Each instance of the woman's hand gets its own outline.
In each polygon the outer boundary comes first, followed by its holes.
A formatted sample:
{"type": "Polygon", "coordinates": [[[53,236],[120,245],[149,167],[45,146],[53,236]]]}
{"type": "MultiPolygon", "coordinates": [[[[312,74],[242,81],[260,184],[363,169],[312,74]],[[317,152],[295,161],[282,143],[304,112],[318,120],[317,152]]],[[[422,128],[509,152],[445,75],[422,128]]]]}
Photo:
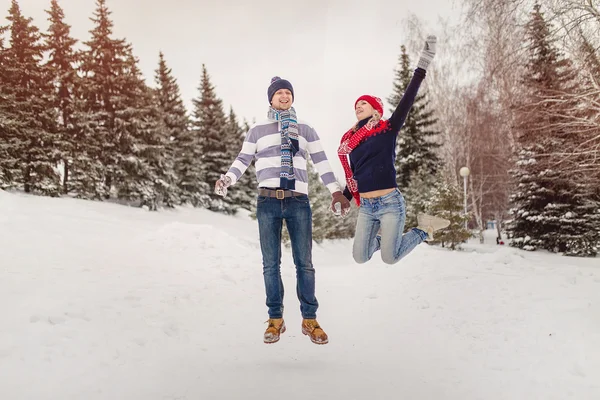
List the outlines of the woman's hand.
{"type": "Polygon", "coordinates": [[[417,66],[418,67],[427,70],[428,66],[435,56],[437,43],[437,39],[435,35],[429,35],[427,38],[419,60],[417,66]]]}

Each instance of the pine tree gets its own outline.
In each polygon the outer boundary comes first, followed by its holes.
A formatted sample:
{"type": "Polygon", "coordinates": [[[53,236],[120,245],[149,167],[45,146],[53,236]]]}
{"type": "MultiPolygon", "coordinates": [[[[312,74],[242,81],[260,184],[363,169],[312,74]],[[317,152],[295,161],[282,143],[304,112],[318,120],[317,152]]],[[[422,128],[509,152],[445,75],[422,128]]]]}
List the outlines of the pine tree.
{"type": "Polygon", "coordinates": [[[528,148],[521,149],[518,153],[514,168],[510,172],[517,184],[516,189],[510,197],[510,202],[512,207],[509,212],[513,216],[506,224],[509,235],[512,240],[509,245],[526,250],[535,250],[543,244],[539,238],[547,228],[538,223],[541,213],[548,202],[545,196],[547,192],[540,184],[537,178],[538,172],[533,173],[533,167],[538,165],[537,154],[534,150],[542,150],[538,147],[528,146],[528,148]]]}
{"type": "Polygon", "coordinates": [[[76,93],[76,86],[79,80],[76,68],[77,57],[74,47],[78,41],[70,37],[70,26],[64,22],[64,12],[56,0],[51,0],[51,9],[47,11],[50,23],[49,33],[42,35],[46,38],[45,49],[49,52],[47,65],[53,87],[53,91],[51,99],[53,106],[58,114],[58,134],[55,143],[59,151],[63,169],[62,186],[63,193],[68,193],[68,187],[70,164],[74,149],[74,136],[76,132],[78,123],[75,117],[76,93]]]}
{"type": "MultiPolygon", "coordinates": [[[[230,192],[231,200],[233,205],[248,210],[252,210],[256,199],[255,169],[252,163],[236,184],[235,189],[230,192]]],[[[232,108],[230,108],[230,112],[228,118],[228,127],[227,127],[229,142],[227,145],[227,159],[231,164],[238,155],[242,147],[246,131],[239,124],[237,117],[232,108]]]]}
{"type": "Polygon", "coordinates": [[[42,65],[43,51],[38,28],[33,25],[31,19],[23,16],[16,0],[13,0],[9,11],[10,47],[2,51],[4,64],[3,73],[2,97],[8,99],[0,105],[2,115],[7,119],[2,132],[6,139],[3,149],[7,162],[3,163],[3,180],[9,179],[24,191],[49,195],[59,195],[59,177],[55,170],[59,158],[57,149],[54,144],[56,140],[56,116],[50,102],[51,87],[49,82],[47,69],[42,65]]]}
{"type": "Polygon", "coordinates": [[[543,248],[550,251],[571,253],[571,249],[577,249],[576,254],[583,255],[582,249],[588,248],[590,253],[594,253],[594,249],[586,244],[592,242],[598,234],[590,214],[589,197],[584,186],[576,184],[572,176],[555,167],[556,163],[552,155],[562,152],[577,135],[568,128],[569,113],[578,108],[567,102],[557,102],[552,100],[563,98],[564,94],[577,92],[577,82],[570,61],[562,56],[554,45],[549,24],[545,20],[539,4],[536,4],[527,25],[530,56],[523,82],[525,92],[521,97],[522,103],[517,111],[517,160],[511,172],[517,184],[517,189],[511,197],[512,212],[513,218],[507,227],[513,239],[510,245],[528,250],[543,248]]]}
{"type": "Polygon", "coordinates": [[[193,150],[186,151],[183,145],[187,142],[193,143],[189,129],[189,120],[176,79],[172,76],[172,71],[167,65],[162,52],[159,52],[159,66],[155,73],[155,80],[157,87],[155,93],[155,100],[165,128],[166,152],[166,157],[169,163],[168,167],[169,171],[167,175],[170,189],[164,202],[169,206],[182,203],[181,195],[184,188],[180,186],[179,176],[185,176],[185,166],[195,161],[189,156],[193,155],[193,150]]]}
{"type": "Polygon", "coordinates": [[[406,208],[405,232],[417,226],[418,225],[417,218],[418,213],[426,211],[426,205],[433,194],[433,192],[440,185],[443,180],[438,174],[432,175],[427,171],[419,168],[413,176],[407,188],[402,193],[405,200],[406,208]]]}
{"type": "Polygon", "coordinates": [[[336,225],[338,221],[335,215],[330,209],[331,205],[331,196],[329,191],[323,184],[318,172],[311,161],[307,160],[307,170],[308,178],[309,196],[312,212],[313,234],[313,240],[318,243],[331,237],[336,225]]]}
{"type": "Polygon", "coordinates": [[[184,132],[180,131],[181,135],[174,139],[175,153],[175,168],[177,179],[177,184],[180,194],[180,204],[190,204],[196,207],[205,207],[209,204],[210,200],[207,193],[211,189],[207,183],[200,180],[201,173],[202,159],[201,148],[199,143],[200,139],[197,131],[190,128],[184,132]]]}
{"type": "MultiPolygon", "coordinates": [[[[248,195],[251,197],[250,208],[251,213],[254,213],[256,209],[256,204],[257,190],[258,186],[256,173],[255,160],[253,159],[251,163],[247,169],[245,173],[245,184],[248,195]]],[[[251,127],[247,120],[244,119],[242,131],[243,131],[243,138],[245,138],[251,127]]]]}
{"type": "MultiPolygon", "coordinates": [[[[440,133],[433,128],[437,122],[426,94],[421,88],[421,93],[416,96],[414,103],[398,136],[396,154],[397,183],[401,191],[408,187],[413,177],[420,169],[434,175],[439,170],[440,160],[434,151],[441,145],[434,140],[440,133]]],[[[399,58],[399,67],[396,69],[392,95],[387,99],[392,107],[389,112],[393,112],[400,101],[410,82],[413,72],[410,68],[410,60],[405,47],[401,45],[401,54],[399,58]]]]}
{"type": "Polygon", "coordinates": [[[442,182],[436,186],[432,192],[431,197],[425,204],[426,212],[430,214],[435,215],[450,221],[450,225],[443,230],[439,231],[434,234],[434,240],[429,242],[430,244],[441,243],[443,247],[447,245],[454,251],[459,245],[470,237],[470,233],[465,227],[465,221],[468,221],[469,217],[464,215],[464,212],[460,192],[456,186],[442,182]]]}
{"type": "Polygon", "coordinates": [[[121,137],[118,132],[125,123],[117,113],[127,109],[126,98],[123,94],[129,79],[127,75],[127,65],[131,50],[129,45],[122,39],[112,39],[113,24],[110,18],[110,12],[106,5],[106,0],[97,0],[93,20],[95,27],[91,32],[92,38],[84,44],[88,47],[82,54],[80,70],[84,77],[81,93],[85,108],[82,113],[86,116],[82,131],[76,138],[77,142],[76,152],[74,184],[80,197],[101,199],[110,197],[113,190],[115,177],[124,175],[124,171],[119,171],[122,154],[129,154],[131,150],[122,148],[131,143],[127,137],[121,137]]]}
{"type": "Polygon", "coordinates": [[[125,66],[124,83],[120,98],[125,107],[115,110],[116,120],[121,122],[114,127],[118,138],[117,165],[114,183],[117,195],[119,199],[145,206],[154,211],[169,197],[170,183],[174,178],[167,156],[167,144],[166,129],[163,123],[162,116],[153,97],[153,91],[146,85],[137,65],[137,59],[130,53],[125,66]]]}
{"type": "Polygon", "coordinates": [[[82,130],[75,136],[75,149],[76,157],[73,161],[71,174],[72,180],[72,187],[77,193],[78,197],[90,199],[101,199],[109,197],[110,185],[106,180],[106,166],[117,164],[109,161],[114,152],[115,142],[114,135],[111,130],[114,119],[112,111],[113,106],[112,96],[118,92],[113,78],[121,74],[121,67],[116,58],[122,55],[125,45],[124,40],[115,40],[111,38],[113,24],[109,18],[110,14],[104,0],[97,0],[93,20],[95,27],[90,32],[92,36],[90,40],[84,43],[88,48],[81,53],[81,60],[80,71],[83,76],[82,85],[78,94],[81,98],[82,108],[80,115],[85,119],[82,123],[82,130]]]}
{"type": "Polygon", "coordinates": [[[227,137],[227,119],[223,110],[222,100],[216,97],[215,89],[212,85],[206,68],[203,64],[203,69],[200,90],[200,97],[193,100],[194,112],[193,130],[199,138],[199,151],[201,155],[201,164],[199,180],[204,183],[201,193],[210,199],[208,206],[210,210],[228,213],[236,213],[230,196],[223,198],[214,193],[214,183],[219,179],[221,174],[225,173],[230,165],[230,161],[227,157],[227,145],[229,141],[227,137]]]}
{"type": "MultiPolygon", "coordinates": [[[[600,248],[600,189],[597,184],[600,163],[594,155],[581,160],[581,164],[591,164],[596,166],[596,174],[591,174],[582,181],[584,186],[580,192],[586,194],[584,198],[580,199],[580,208],[575,211],[578,215],[585,216],[586,220],[585,225],[589,230],[583,234],[582,243],[572,243],[566,255],[597,255],[600,248]]],[[[600,103],[600,96],[596,88],[600,86],[600,52],[582,34],[583,42],[580,50],[584,56],[584,67],[588,72],[584,84],[589,94],[586,102],[600,103]]],[[[578,135],[584,141],[591,144],[590,139],[596,144],[600,143],[600,114],[597,107],[582,107],[586,119],[591,122],[585,127],[588,135],[578,135]]]]}
{"type": "Polygon", "coordinates": [[[168,67],[162,51],[159,55],[159,66],[155,73],[156,91],[156,98],[169,140],[167,155],[172,156],[176,187],[175,192],[179,204],[190,204],[194,206],[203,206],[209,202],[207,196],[200,195],[209,190],[207,185],[199,180],[201,172],[201,157],[199,141],[200,139],[196,132],[190,129],[191,122],[187,114],[180,92],[180,88],[172,74],[172,70],[168,67]]]}
{"type": "Polygon", "coordinates": [[[576,184],[576,189],[574,194],[572,203],[575,203],[573,208],[559,215],[559,223],[572,229],[568,232],[562,230],[560,238],[556,238],[558,243],[565,242],[564,250],[564,254],[568,256],[596,257],[600,248],[600,197],[596,192],[598,188],[592,188],[585,184],[576,184]]]}
{"type": "Polygon", "coordinates": [[[170,195],[173,176],[166,154],[167,142],[165,129],[159,109],[137,66],[137,60],[134,56],[130,45],[123,40],[112,38],[112,21],[105,0],[97,0],[97,8],[92,19],[95,23],[91,39],[85,43],[88,47],[82,54],[81,71],[84,77],[81,87],[81,94],[84,105],[83,110],[86,119],[78,139],[77,157],[74,163],[77,167],[74,182],[79,196],[96,199],[115,197],[128,203],[146,206],[153,211],[161,204],[174,205],[170,195]]]}
{"type": "Polygon", "coordinates": [[[0,140],[0,189],[8,189],[15,186],[15,176],[20,175],[20,170],[18,160],[13,150],[14,144],[13,142],[17,136],[17,132],[22,129],[18,120],[14,112],[16,109],[14,93],[8,90],[9,77],[7,73],[8,69],[8,52],[5,48],[3,35],[8,30],[8,26],[0,26],[0,140]]]}

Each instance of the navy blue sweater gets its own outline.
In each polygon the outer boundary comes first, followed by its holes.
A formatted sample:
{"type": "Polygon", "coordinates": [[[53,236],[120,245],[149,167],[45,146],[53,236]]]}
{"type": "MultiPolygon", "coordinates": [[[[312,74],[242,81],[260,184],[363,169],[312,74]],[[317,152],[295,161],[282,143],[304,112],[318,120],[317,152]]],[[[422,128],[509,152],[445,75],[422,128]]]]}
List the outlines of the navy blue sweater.
{"type": "MultiPolygon", "coordinates": [[[[354,178],[357,182],[359,194],[372,191],[397,187],[395,166],[397,134],[403,125],[416,97],[421,84],[426,74],[425,69],[417,68],[401,100],[389,120],[389,127],[385,130],[366,139],[357,146],[350,154],[350,165],[354,178]]],[[[351,201],[352,196],[347,186],[343,195],[351,201]]],[[[369,118],[359,121],[359,128],[365,125],[369,118]]]]}

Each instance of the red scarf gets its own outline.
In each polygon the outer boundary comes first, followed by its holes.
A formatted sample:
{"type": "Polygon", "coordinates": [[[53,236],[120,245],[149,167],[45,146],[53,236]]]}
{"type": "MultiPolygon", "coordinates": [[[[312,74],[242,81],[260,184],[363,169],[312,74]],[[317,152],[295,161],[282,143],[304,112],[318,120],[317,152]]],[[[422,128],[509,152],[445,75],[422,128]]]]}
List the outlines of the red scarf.
{"type": "Polygon", "coordinates": [[[353,174],[348,161],[350,153],[360,144],[369,137],[385,131],[389,128],[389,120],[380,120],[373,126],[372,120],[369,122],[355,132],[354,131],[354,127],[345,133],[342,138],[338,151],[338,155],[344,169],[346,179],[347,187],[355,200],[357,205],[360,206],[360,198],[356,181],[353,177],[353,174]]]}

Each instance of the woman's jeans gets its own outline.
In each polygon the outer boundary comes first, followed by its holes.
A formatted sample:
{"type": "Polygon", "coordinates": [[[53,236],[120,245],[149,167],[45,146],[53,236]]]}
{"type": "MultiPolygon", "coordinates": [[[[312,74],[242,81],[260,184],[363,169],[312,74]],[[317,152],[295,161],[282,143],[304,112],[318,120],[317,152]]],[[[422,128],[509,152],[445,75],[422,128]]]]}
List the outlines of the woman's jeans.
{"type": "Polygon", "coordinates": [[[353,258],[358,263],[368,262],[377,250],[381,250],[382,261],[388,264],[394,264],[404,257],[427,238],[427,233],[419,229],[415,228],[403,235],[406,215],[405,201],[400,191],[397,189],[381,197],[371,198],[361,198],[361,204],[358,217],[353,247],[353,258]],[[381,233],[377,233],[381,227],[381,233]]]}
{"type": "Polygon", "coordinates": [[[304,195],[296,197],[288,197],[280,200],[276,198],[260,196],[257,199],[257,216],[263,262],[263,272],[266,294],[266,304],[268,308],[269,318],[277,319],[283,317],[283,308],[284,288],[280,273],[281,255],[281,240],[283,221],[285,221],[290,238],[297,279],[296,291],[299,300],[302,317],[306,319],[315,319],[318,306],[318,302],[315,296],[315,271],[312,264],[312,215],[308,196],[304,195]]]}

